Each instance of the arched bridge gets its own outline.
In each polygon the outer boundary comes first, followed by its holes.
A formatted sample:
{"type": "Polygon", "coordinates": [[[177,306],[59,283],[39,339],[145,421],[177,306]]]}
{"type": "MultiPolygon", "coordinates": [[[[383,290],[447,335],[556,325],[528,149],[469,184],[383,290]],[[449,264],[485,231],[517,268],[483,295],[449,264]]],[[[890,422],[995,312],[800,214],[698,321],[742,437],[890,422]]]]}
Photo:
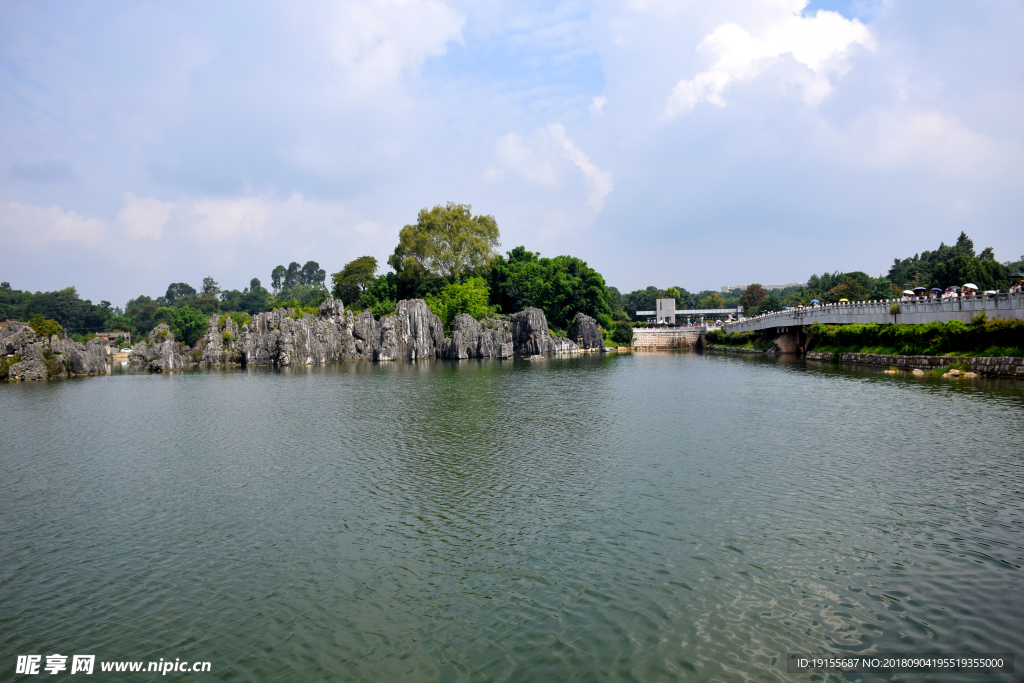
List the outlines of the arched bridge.
{"type": "Polygon", "coordinates": [[[726,324],[724,328],[729,332],[741,332],[777,329],[782,333],[786,328],[811,325],[817,323],[830,324],[877,323],[901,323],[918,324],[956,320],[970,322],[973,317],[983,312],[990,318],[1007,318],[1024,319],[1024,293],[1003,294],[965,297],[938,300],[925,298],[908,301],[892,300],[827,304],[760,315],[726,324]],[[893,306],[898,306],[899,312],[893,313],[893,306]]]}

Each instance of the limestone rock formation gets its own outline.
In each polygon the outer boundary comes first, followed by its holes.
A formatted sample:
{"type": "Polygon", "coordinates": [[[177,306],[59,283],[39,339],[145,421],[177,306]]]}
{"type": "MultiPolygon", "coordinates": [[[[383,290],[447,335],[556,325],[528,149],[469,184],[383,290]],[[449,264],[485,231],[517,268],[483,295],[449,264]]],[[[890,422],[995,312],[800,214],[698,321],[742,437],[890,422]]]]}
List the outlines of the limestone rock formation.
{"type": "Polygon", "coordinates": [[[569,339],[576,341],[581,349],[599,349],[603,351],[605,347],[601,331],[595,319],[581,312],[577,312],[573,322],[572,328],[569,332],[569,339]]]}
{"type": "Polygon", "coordinates": [[[221,326],[221,316],[213,315],[208,321],[208,330],[203,339],[203,353],[200,363],[208,366],[237,364],[239,360],[236,350],[236,343],[239,337],[239,330],[237,325],[230,316],[224,316],[224,324],[221,326]]]}
{"type": "Polygon", "coordinates": [[[23,345],[18,354],[21,360],[8,368],[8,377],[12,380],[36,380],[47,379],[48,375],[47,368],[43,354],[43,346],[39,343],[29,343],[23,345]]]}
{"type": "Polygon", "coordinates": [[[485,358],[510,358],[513,354],[513,348],[510,324],[506,318],[487,318],[479,322],[468,314],[460,314],[454,320],[452,337],[444,340],[441,357],[448,359],[485,358]]]}
{"type": "Polygon", "coordinates": [[[138,342],[133,348],[128,360],[129,364],[144,364],[149,371],[158,372],[183,369],[186,362],[185,352],[179,343],[175,342],[173,333],[166,324],[160,324],[150,332],[147,340],[138,342]]]}
{"type": "Polygon", "coordinates": [[[576,344],[568,339],[554,336],[549,332],[546,317],[541,309],[529,307],[523,311],[509,316],[514,353],[518,355],[533,355],[551,353],[556,354],[578,352],[579,348],[576,344]]]}
{"type": "Polygon", "coordinates": [[[106,345],[102,339],[96,338],[85,344],[54,335],[45,339],[39,339],[31,326],[12,320],[0,333],[0,351],[6,354],[13,354],[20,357],[20,362],[11,366],[8,372],[9,379],[15,380],[46,379],[52,371],[54,377],[66,374],[106,374],[106,345]],[[54,354],[48,364],[45,357],[48,352],[54,354]]]}
{"type": "Polygon", "coordinates": [[[21,356],[24,347],[35,342],[37,338],[35,331],[27,324],[16,321],[11,321],[2,329],[0,329],[0,351],[6,355],[13,354],[21,356]]]}
{"type": "Polygon", "coordinates": [[[395,314],[381,319],[379,327],[380,331],[379,346],[375,354],[375,360],[414,360],[424,358],[436,358],[440,356],[444,343],[443,324],[439,317],[432,313],[424,300],[420,299],[398,301],[395,314]]]}

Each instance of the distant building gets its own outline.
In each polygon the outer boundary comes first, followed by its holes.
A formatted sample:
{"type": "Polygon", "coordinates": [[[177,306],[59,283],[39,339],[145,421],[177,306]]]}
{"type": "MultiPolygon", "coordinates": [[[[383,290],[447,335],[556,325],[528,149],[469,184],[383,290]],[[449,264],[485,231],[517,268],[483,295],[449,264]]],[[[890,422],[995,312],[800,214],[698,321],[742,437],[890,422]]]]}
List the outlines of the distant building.
{"type": "Polygon", "coordinates": [[[667,299],[656,299],[656,322],[660,323],[675,324],[675,298],[669,298],[667,299]]]}
{"type": "MultiPolygon", "coordinates": [[[[791,282],[793,283],[762,285],[762,286],[766,291],[781,290],[792,287],[806,287],[808,283],[791,282]]],[[[727,294],[737,290],[744,291],[749,285],[738,285],[736,286],[723,286],[720,288],[721,292],[727,294]]]]}

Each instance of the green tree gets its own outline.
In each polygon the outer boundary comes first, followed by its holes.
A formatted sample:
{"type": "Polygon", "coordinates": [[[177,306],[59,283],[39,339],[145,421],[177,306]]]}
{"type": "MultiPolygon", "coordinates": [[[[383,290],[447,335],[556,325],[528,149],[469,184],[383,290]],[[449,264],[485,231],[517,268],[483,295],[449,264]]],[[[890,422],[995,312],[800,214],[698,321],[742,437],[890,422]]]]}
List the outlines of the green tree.
{"type": "Polygon", "coordinates": [[[173,332],[176,340],[185,342],[188,346],[192,346],[207,331],[207,315],[200,310],[187,306],[177,308],[166,307],[158,309],[157,315],[167,321],[173,332]]]}
{"type": "Polygon", "coordinates": [[[324,282],[326,277],[326,272],[321,268],[317,262],[313,261],[309,261],[301,267],[298,277],[298,283],[307,285],[324,286],[324,282]]]}
{"type": "Polygon", "coordinates": [[[40,338],[47,339],[53,335],[59,335],[63,328],[57,321],[45,318],[42,314],[36,314],[29,319],[28,324],[36,333],[40,338]]]}
{"type": "Polygon", "coordinates": [[[632,325],[627,321],[620,321],[615,324],[611,336],[612,341],[621,344],[631,344],[634,334],[632,325]]]}
{"type": "Polygon", "coordinates": [[[376,258],[369,256],[362,256],[346,264],[341,271],[332,274],[332,297],[351,304],[355,304],[367,290],[370,284],[373,283],[378,266],[376,258]]]}
{"type": "Polygon", "coordinates": [[[705,309],[720,309],[725,308],[725,299],[720,293],[714,292],[700,301],[698,308],[705,309]]]}
{"type": "Polygon", "coordinates": [[[275,294],[276,295],[281,290],[284,285],[284,281],[287,271],[283,265],[277,265],[272,271],[271,278],[272,288],[275,294]]]}
{"type": "Polygon", "coordinates": [[[451,334],[454,318],[461,314],[469,314],[478,320],[496,313],[496,308],[488,304],[489,298],[489,289],[485,281],[479,277],[472,277],[461,283],[448,283],[437,296],[427,295],[426,303],[434,314],[441,318],[446,333],[451,334]]]}
{"type": "Polygon", "coordinates": [[[296,285],[300,284],[299,279],[301,268],[300,264],[296,262],[291,262],[288,267],[284,277],[284,288],[290,288],[296,285]]]}
{"type": "Polygon", "coordinates": [[[739,305],[743,307],[745,313],[753,309],[766,299],[768,295],[762,285],[754,283],[748,286],[740,297],[739,305]]]}
{"type": "Polygon", "coordinates": [[[472,216],[472,205],[449,202],[444,206],[438,205],[429,210],[425,208],[419,212],[417,224],[407,225],[400,231],[398,246],[388,263],[398,272],[418,266],[424,270],[446,279],[455,280],[468,271],[483,266],[494,254],[494,250],[499,244],[499,231],[495,218],[489,215],[472,216]]]}
{"type": "Polygon", "coordinates": [[[542,309],[551,325],[558,329],[564,329],[579,311],[596,319],[599,325],[605,329],[610,329],[612,320],[606,285],[602,276],[580,259],[570,256],[544,258],[520,246],[508,252],[508,261],[499,255],[491,263],[491,300],[501,311],[512,312],[531,306],[542,309]]]}
{"type": "Polygon", "coordinates": [[[186,283],[180,282],[178,283],[173,283],[169,285],[165,294],[165,298],[169,304],[173,304],[177,298],[184,296],[194,297],[198,294],[195,289],[186,283]]]}
{"type": "Polygon", "coordinates": [[[370,310],[376,320],[396,312],[396,305],[398,298],[398,282],[397,277],[393,272],[375,277],[368,285],[359,302],[364,310],[370,310]]]}
{"type": "Polygon", "coordinates": [[[202,290],[202,295],[210,295],[217,297],[221,292],[218,284],[212,276],[208,276],[203,279],[202,290]]]}

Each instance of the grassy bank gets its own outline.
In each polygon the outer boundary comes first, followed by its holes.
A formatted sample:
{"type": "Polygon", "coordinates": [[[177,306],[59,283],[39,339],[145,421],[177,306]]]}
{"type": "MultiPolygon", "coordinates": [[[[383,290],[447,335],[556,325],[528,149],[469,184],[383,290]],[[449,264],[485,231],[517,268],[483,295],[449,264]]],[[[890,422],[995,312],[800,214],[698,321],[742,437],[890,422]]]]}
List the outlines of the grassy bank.
{"type": "Polygon", "coordinates": [[[1024,320],[990,319],[982,313],[967,324],[957,320],[941,323],[936,322],[919,325],[895,324],[811,325],[806,331],[811,343],[811,348],[816,351],[908,355],[934,355],[983,357],[1024,356],[1024,320]]]}
{"type": "Polygon", "coordinates": [[[737,348],[745,348],[759,350],[763,351],[769,349],[773,343],[773,339],[767,336],[759,336],[752,332],[728,333],[722,330],[715,330],[707,331],[705,338],[707,343],[712,344],[737,348]]]}

